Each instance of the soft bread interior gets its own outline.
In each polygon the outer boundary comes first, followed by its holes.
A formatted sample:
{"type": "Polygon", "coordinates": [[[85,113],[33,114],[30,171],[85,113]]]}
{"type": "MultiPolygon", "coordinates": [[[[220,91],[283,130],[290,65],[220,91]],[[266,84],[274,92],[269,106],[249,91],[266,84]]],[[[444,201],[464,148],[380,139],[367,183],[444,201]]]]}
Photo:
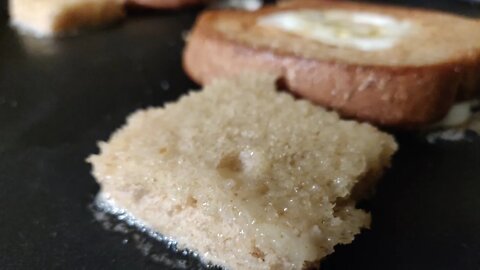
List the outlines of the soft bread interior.
{"type": "Polygon", "coordinates": [[[180,248],[188,247],[199,253],[203,259],[233,269],[301,269],[305,263],[317,261],[329,254],[337,243],[350,243],[361,228],[368,227],[370,218],[368,214],[356,208],[352,191],[361,181],[373,185],[388,164],[397,147],[393,138],[369,125],[340,120],[337,115],[303,100],[296,100],[288,94],[276,92],[274,75],[248,74],[229,80],[219,80],[199,92],[192,92],[175,103],[168,104],[163,108],[152,108],[138,111],[128,118],[128,123],[114,134],[108,143],[100,143],[100,154],[88,158],[93,166],[93,172],[104,192],[120,207],[124,208],[154,229],[177,240],[180,248]]]}

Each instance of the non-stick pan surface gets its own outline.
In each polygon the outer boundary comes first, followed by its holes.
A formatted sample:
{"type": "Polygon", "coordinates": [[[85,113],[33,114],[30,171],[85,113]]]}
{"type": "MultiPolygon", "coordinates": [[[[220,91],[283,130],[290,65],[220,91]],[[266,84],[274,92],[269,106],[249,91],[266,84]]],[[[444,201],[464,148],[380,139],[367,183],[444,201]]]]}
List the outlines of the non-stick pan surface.
{"type": "MultiPolygon", "coordinates": [[[[0,34],[0,269],[194,269],[201,267],[197,259],[189,255],[174,253],[145,234],[96,211],[91,204],[99,188],[90,174],[90,167],[83,161],[89,154],[97,152],[96,141],[108,139],[109,134],[125,122],[125,116],[139,108],[159,105],[175,100],[189,89],[196,87],[183,72],[181,66],[182,37],[192,24],[200,9],[171,12],[134,12],[125,22],[103,29],[85,33],[79,36],[54,40],[40,40],[20,35],[8,26],[6,3],[2,2],[0,34]]],[[[322,265],[324,270],[341,269],[480,269],[480,138],[472,133],[463,141],[428,143],[420,134],[396,134],[401,146],[392,167],[379,185],[376,196],[364,205],[373,212],[372,230],[365,231],[350,245],[337,247],[335,253],[327,258],[322,265]]],[[[480,16],[480,8],[466,3],[451,1],[418,1],[409,4],[480,16]]]]}

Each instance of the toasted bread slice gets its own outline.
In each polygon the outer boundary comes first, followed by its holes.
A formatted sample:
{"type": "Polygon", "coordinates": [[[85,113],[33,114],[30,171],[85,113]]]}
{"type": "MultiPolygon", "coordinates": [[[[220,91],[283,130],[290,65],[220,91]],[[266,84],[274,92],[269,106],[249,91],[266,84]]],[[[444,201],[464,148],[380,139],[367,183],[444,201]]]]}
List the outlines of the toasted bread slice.
{"type": "Polygon", "coordinates": [[[41,37],[46,36],[52,36],[75,32],[80,28],[97,26],[114,21],[124,16],[124,0],[9,0],[9,11],[11,19],[11,23],[22,30],[34,35],[41,37]]]}
{"type": "Polygon", "coordinates": [[[125,209],[149,227],[177,241],[179,249],[188,248],[199,253],[203,259],[230,269],[301,269],[312,262],[317,262],[331,252],[337,243],[350,243],[361,228],[369,227],[370,215],[354,207],[360,186],[371,185],[378,179],[397,147],[392,137],[367,124],[341,120],[336,113],[329,112],[304,100],[296,100],[285,92],[276,92],[275,77],[257,74],[229,80],[217,81],[200,92],[194,92],[163,108],[153,108],[139,111],[130,116],[126,125],[115,133],[108,142],[100,144],[100,154],[89,157],[94,175],[101,186],[101,192],[118,207],[125,209]]]}
{"type": "Polygon", "coordinates": [[[201,4],[207,1],[205,0],[127,0],[127,3],[135,5],[144,6],[144,7],[160,9],[174,9],[201,4]]]}
{"type": "Polygon", "coordinates": [[[478,93],[480,77],[480,21],[432,11],[338,1],[294,1],[283,5],[267,7],[254,12],[240,11],[207,11],[199,17],[188,40],[184,55],[184,68],[192,79],[202,84],[219,77],[228,76],[247,70],[267,71],[277,74],[290,90],[319,104],[335,109],[345,116],[389,126],[421,126],[435,121],[444,116],[456,98],[468,98],[478,93]]]}

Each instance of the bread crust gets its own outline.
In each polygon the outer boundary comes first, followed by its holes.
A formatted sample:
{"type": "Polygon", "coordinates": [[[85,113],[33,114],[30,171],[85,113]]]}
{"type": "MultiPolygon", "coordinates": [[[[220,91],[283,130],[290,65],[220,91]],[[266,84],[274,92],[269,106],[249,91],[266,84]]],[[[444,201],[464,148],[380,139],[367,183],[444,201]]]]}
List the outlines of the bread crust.
{"type": "Polygon", "coordinates": [[[119,20],[125,16],[123,0],[73,0],[69,1],[57,0],[44,1],[28,0],[11,0],[9,3],[9,10],[10,20],[12,25],[19,28],[21,32],[33,35],[37,37],[44,37],[61,36],[73,34],[85,28],[95,27],[112,23],[119,20]]]}
{"type": "MultiPolygon", "coordinates": [[[[219,77],[230,76],[246,71],[267,71],[277,74],[288,89],[323,106],[334,109],[346,117],[351,117],[381,125],[408,128],[422,126],[440,119],[444,116],[457,98],[469,98],[478,92],[478,76],[480,69],[480,56],[471,55],[432,65],[418,66],[359,65],[337,61],[326,61],[305,58],[301,56],[273,50],[268,48],[254,47],[225,38],[222,34],[211,27],[212,21],[223,12],[206,12],[199,18],[188,40],[183,59],[184,69],[193,80],[201,84],[207,83],[219,77]]],[[[236,16],[234,12],[230,11],[229,16],[236,16]]]]}
{"type": "Polygon", "coordinates": [[[127,2],[128,4],[142,6],[151,8],[164,9],[176,9],[199,4],[200,4],[206,1],[201,0],[128,0],[127,2]]]}

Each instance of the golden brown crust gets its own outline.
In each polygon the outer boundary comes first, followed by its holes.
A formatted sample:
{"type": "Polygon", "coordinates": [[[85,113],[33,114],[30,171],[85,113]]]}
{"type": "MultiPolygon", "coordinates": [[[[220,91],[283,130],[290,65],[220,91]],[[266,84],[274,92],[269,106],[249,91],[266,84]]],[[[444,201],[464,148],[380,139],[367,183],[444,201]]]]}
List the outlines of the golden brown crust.
{"type": "Polygon", "coordinates": [[[116,2],[113,1],[104,3],[100,9],[98,3],[89,2],[77,4],[79,5],[66,10],[60,14],[58,18],[53,25],[53,32],[58,33],[67,32],[76,30],[79,26],[84,27],[92,27],[104,24],[108,22],[112,22],[124,17],[125,13],[123,7],[116,2]],[[91,12],[96,11],[98,12],[91,12]]]}
{"type": "Polygon", "coordinates": [[[128,0],[127,2],[128,4],[142,6],[151,8],[164,9],[174,9],[200,4],[204,2],[206,2],[202,0],[128,0]]]}
{"type": "MultiPolygon", "coordinates": [[[[319,104],[337,110],[343,115],[387,126],[413,127],[427,124],[437,120],[444,116],[457,97],[465,98],[470,97],[477,92],[479,83],[477,78],[480,67],[480,56],[475,54],[463,56],[433,65],[417,66],[400,66],[360,65],[331,61],[323,61],[305,58],[301,56],[259,47],[253,47],[228,39],[211,27],[211,21],[222,12],[207,12],[198,19],[189,39],[184,54],[184,68],[191,78],[201,84],[209,82],[218,77],[231,76],[246,70],[255,70],[276,73],[290,90],[319,104]]],[[[229,16],[235,16],[234,12],[230,11],[229,16]]]]}

